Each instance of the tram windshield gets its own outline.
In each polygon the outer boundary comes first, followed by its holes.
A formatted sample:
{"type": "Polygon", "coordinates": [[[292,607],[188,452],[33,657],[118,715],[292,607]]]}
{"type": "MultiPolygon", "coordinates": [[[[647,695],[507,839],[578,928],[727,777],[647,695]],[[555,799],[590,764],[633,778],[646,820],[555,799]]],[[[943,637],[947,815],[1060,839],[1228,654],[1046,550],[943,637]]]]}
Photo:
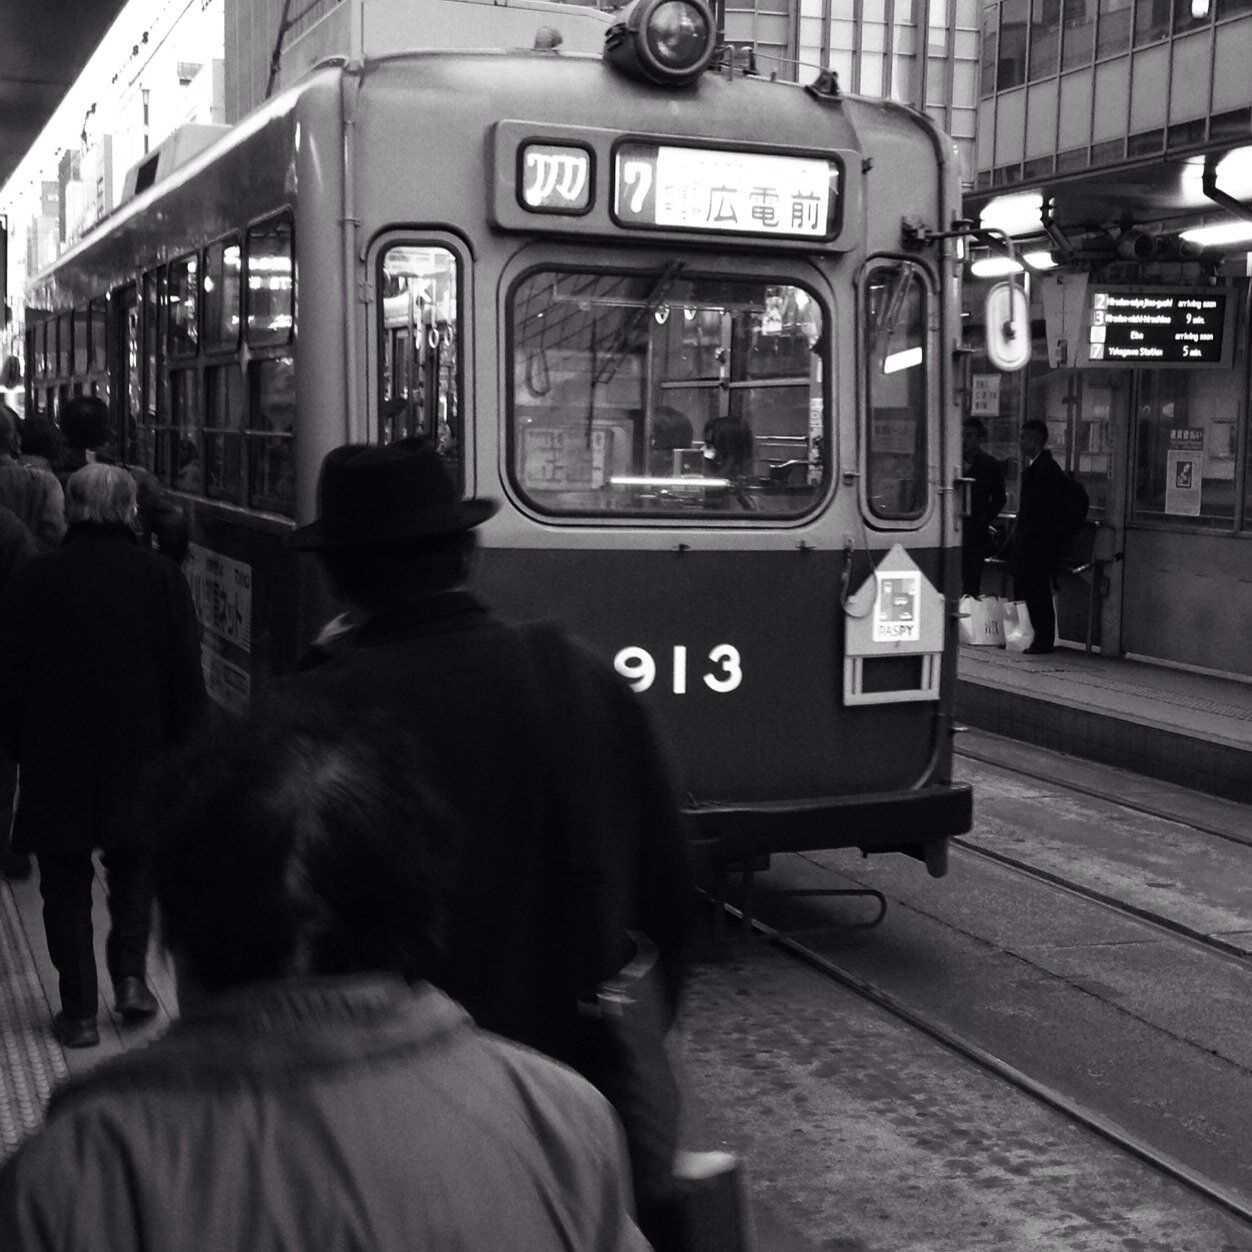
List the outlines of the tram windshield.
{"type": "Polygon", "coordinates": [[[511,468],[516,488],[534,507],[552,514],[643,514],[796,516],[816,506],[830,476],[829,441],[823,384],[824,310],[815,293],[797,283],[691,274],[677,261],[661,271],[614,273],[552,268],[530,273],[513,288],[511,303],[511,468]]]}

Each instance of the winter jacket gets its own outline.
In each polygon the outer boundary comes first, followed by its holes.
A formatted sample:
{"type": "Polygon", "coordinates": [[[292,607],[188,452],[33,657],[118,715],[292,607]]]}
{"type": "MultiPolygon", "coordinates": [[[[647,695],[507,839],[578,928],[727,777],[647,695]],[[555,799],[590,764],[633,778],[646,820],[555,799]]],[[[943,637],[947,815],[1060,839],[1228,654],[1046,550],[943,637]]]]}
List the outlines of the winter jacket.
{"type": "Polygon", "coordinates": [[[629,1175],[618,1128],[609,1106],[585,1081],[545,1057],[478,1031],[461,1008],[427,985],[412,991],[398,980],[379,975],[254,985],[215,998],[204,1011],[186,1016],[154,1043],[104,1063],[55,1094],[44,1127],[0,1170],[0,1247],[28,1252],[254,1252],[258,1249],[341,1252],[500,1252],[643,1252],[647,1247],[632,1220],[629,1175]]]}
{"type": "Polygon", "coordinates": [[[197,623],[188,586],[178,567],[141,546],[127,527],[80,524],[71,527],[58,551],[37,556],[18,573],[0,607],[0,743],[22,766],[22,788],[17,821],[25,847],[49,854],[134,846],[133,824],[126,820],[143,768],[155,753],[184,739],[201,719],[205,703],[197,623]]]}

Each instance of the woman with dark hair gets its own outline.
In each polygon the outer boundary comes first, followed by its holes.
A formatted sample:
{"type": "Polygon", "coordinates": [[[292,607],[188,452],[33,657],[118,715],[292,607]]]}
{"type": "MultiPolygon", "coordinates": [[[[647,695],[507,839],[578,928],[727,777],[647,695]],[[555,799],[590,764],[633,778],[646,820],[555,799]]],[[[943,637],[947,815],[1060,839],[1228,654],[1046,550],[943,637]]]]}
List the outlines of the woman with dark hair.
{"type": "Polygon", "coordinates": [[[523,1047],[479,1031],[459,1006],[421,980],[438,965],[459,840],[456,824],[426,781],[416,743],[385,717],[346,718],[342,709],[286,694],[242,727],[223,728],[170,763],[145,797],[145,821],[161,834],[153,867],[162,933],[176,972],[182,1017],[160,1041],[98,1067],[54,1096],[46,1125],[0,1173],[0,1246],[43,1252],[64,1248],[347,1249],[408,1252],[413,1249],[642,1252],[647,1246],[632,1219],[628,1166],[619,1128],[604,1097],[571,1071],[523,1047]]]}

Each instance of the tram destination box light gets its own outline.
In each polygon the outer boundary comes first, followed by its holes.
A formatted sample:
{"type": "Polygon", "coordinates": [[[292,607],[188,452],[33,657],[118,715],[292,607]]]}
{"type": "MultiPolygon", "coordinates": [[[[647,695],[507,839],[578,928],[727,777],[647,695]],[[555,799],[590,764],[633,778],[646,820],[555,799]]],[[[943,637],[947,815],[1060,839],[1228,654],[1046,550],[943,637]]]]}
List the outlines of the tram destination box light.
{"type": "Polygon", "coordinates": [[[629,76],[665,86],[685,86],[693,83],[708,66],[714,54],[717,38],[716,26],[711,9],[705,0],[636,0],[622,21],[610,27],[605,36],[604,58],[612,67],[629,76]]]}

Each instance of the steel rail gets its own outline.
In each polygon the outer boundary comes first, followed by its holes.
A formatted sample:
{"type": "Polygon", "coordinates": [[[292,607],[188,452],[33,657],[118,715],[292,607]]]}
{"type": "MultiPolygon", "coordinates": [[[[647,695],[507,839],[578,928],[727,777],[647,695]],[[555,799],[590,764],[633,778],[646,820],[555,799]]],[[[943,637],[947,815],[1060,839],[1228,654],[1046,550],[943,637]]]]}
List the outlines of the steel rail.
{"type": "Polygon", "coordinates": [[[1201,947],[1246,964],[1252,957],[1252,951],[1190,927],[1185,924],[1095,889],[1071,881],[1052,871],[1037,867],[1009,855],[969,843],[962,837],[953,837],[949,840],[963,852],[993,862],[1034,880],[1042,882],[1145,924],[1164,930],[1173,938],[1183,938],[1201,947]]]}
{"type": "Polygon", "coordinates": [[[1007,764],[993,756],[973,751],[962,745],[954,748],[954,754],[1012,773],[1060,787],[1070,791],[1106,801],[1127,809],[1192,829],[1244,847],[1252,847],[1252,835],[1242,836],[1161,808],[1124,797],[1112,797],[1095,788],[1064,780],[1045,772],[1024,768],[1015,764],[1007,764]]]}
{"type": "MultiPolygon", "coordinates": [[[[1049,1085],[1039,1081],[924,1013],[909,1007],[895,997],[762,922],[753,919],[752,929],[803,963],[905,1022],[930,1038],[1082,1126],[1252,1226],[1252,1207],[1248,1200],[1223,1188],[1177,1159],[1153,1148],[1148,1142],[1104,1116],[1084,1106],[1049,1085]]],[[[742,921],[740,911],[727,903],[726,910],[742,921]]]]}

